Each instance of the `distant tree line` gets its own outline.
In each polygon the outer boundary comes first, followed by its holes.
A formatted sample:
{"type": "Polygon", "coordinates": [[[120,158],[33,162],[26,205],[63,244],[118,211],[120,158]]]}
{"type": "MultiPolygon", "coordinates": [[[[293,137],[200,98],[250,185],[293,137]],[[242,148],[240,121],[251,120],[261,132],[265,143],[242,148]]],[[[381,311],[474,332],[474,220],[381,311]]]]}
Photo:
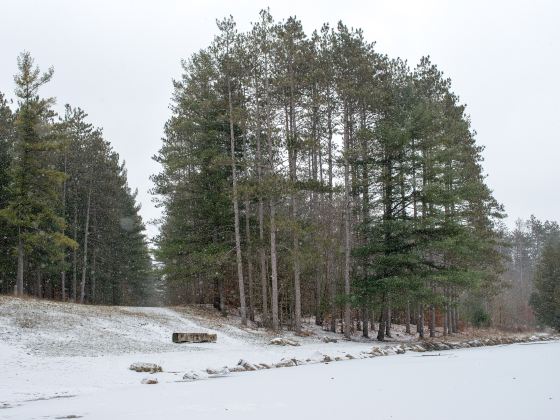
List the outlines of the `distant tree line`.
{"type": "Polygon", "coordinates": [[[300,332],[303,317],[314,316],[316,324],[348,335],[358,327],[366,337],[375,326],[379,340],[390,334],[392,321],[415,326],[418,334],[435,335],[436,325],[446,334],[456,332],[459,326],[459,304],[467,295],[499,291],[506,253],[504,233],[499,229],[503,211],[484,182],[481,153],[464,106],[451,90],[451,83],[426,56],[411,70],[405,61],[380,54],[361,32],[339,23],[335,29],[326,25],[308,36],[297,18],[276,22],[266,9],[248,32],[239,33],[231,17],[218,22],[219,32],[212,43],[183,62],[183,76],[174,82],[171,117],[166,124],[162,147],[154,159],[164,168],[153,177],[154,191],[163,210],[156,252],[170,303],[213,303],[225,314],[228,307],[237,307],[243,323],[254,319],[275,330],[286,326],[300,332]]]}
{"type": "Polygon", "coordinates": [[[42,74],[29,53],[25,52],[18,57],[18,73],[15,77],[17,103],[14,111],[4,95],[0,93],[0,292],[80,302],[111,304],[140,303],[147,299],[152,290],[154,282],[148,246],[135,198],[136,194],[127,185],[126,171],[117,154],[103,137],[102,131],[87,121],[87,114],[81,109],[66,105],[64,115],[57,115],[53,109],[54,99],[40,97],[40,88],[53,77],[53,68],[42,74]]]}

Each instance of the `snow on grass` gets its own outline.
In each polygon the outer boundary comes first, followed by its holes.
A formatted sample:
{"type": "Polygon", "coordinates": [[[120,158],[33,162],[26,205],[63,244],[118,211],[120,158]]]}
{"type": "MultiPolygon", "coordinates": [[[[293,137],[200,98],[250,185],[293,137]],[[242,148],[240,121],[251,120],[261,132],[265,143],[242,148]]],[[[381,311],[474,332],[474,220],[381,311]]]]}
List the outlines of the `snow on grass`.
{"type": "MultiPolygon", "coordinates": [[[[397,344],[410,342],[415,337],[404,334],[401,326],[396,326],[394,342],[380,344],[371,339],[362,339],[357,332],[352,341],[343,340],[340,334],[326,332],[311,324],[304,326],[310,335],[300,337],[288,332],[280,334],[284,339],[298,342],[299,346],[268,344],[276,337],[261,329],[240,327],[236,317],[223,318],[215,311],[199,307],[175,308],[141,308],[96,306],[0,297],[0,409],[0,418],[27,418],[27,407],[52,407],[60,412],[55,418],[74,414],[70,412],[63,413],[62,407],[72,406],[71,401],[84,399],[83,408],[78,415],[89,417],[90,404],[112,404],[112,395],[123,395],[124,401],[128,398],[155,398],[159,407],[162,390],[169,390],[174,398],[200,388],[185,388],[187,382],[199,379],[187,385],[196,387],[200,381],[201,389],[217,386],[220,393],[222,384],[246,386],[243,377],[254,378],[262,374],[268,377],[268,371],[234,373],[242,359],[242,365],[263,368],[309,364],[332,360],[349,360],[340,365],[349,367],[352,358],[360,358],[375,345],[389,349],[397,344]],[[171,332],[194,332],[194,330],[218,334],[218,343],[178,344],[171,342],[171,332]],[[133,363],[155,363],[164,371],[151,374],[134,372],[129,369],[133,363]],[[325,342],[324,337],[337,338],[338,342],[325,342]],[[146,395],[143,388],[150,388],[154,394],[146,395]],[[142,381],[156,385],[148,387],[142,381]]],[[[288,372],[279,374],[280,381],[300,381],[299,370],[314,372],[323,365],[271,370],[288,372]]],[[[356,372],[356,383],[370,388],[379,382],[379,372],[364,376],[356,372]]],[[[320,397],[324,403],[339,400],[337,393],[320,397]]],[[[96,410],[93,418],[120,418],[96,410]]],[[[410,360],[425,360],[433,358],[413,358],[420,355],[407,355],[410,360]]],[[[198,406],[199,402],[193,399],[188,407],[198,406]]],[[[352,398],[349,405],[358,404],[360,400],[352,398]]],[[[403,388],[410,392],[410,384],[404,383],[403,388]]],[[[216,413],[210,400],[208,410],[216,413]]],[[[370,365],[363,361],[363,369],[370,365]]],[[[185,408],[192,415],[193,410],[185,408]]]]}
{"type": "Polygon", "coordinates": [[[358,354],[371,348],[372,341],[324,343],[321,339],[324,335],[341,336],[319,331],[315,326],[316,335],[305,337],[295,337],[290,332],[283,335],[301,343],[300,347],[269,345],[273,336],[260,329],[243,329],[237,326],[235,318],[229,320],[216,315],[214,311],[202,311],[192,308],[141,308],[83,305],[6,297],[0,297],[0,371],[3,375],[0,384],[0,405],[14,405],[39,398],[48,398],[93,392],[141,383],[141,375],[128,369],[132,363],[155,363],[162,366],[164,372],[156,374],[160,384],[181,381],[187,371],[221,370],[225,366],[234,367],[241,358],[251,363],[274,364],[283,359],[320,359],[323,353],[343,357],[348,353],[358,354]],[[200,331],[218,334],[217,343],[179,344],[171,342],[171,334],[175,332],[200,331]]]}

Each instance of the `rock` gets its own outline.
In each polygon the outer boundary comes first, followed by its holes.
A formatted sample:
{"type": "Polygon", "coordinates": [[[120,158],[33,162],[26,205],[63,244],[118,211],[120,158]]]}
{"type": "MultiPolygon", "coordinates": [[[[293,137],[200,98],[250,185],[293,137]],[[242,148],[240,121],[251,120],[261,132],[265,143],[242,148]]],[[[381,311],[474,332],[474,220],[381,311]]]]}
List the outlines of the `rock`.
{"type": "Polygon", "coordinates": [[[183,380],[188,381],[193,381],[198,380],[205,379],[209,376],[204,372],[194,371],[192,370],[184,374],[183,379],[183,380]]]}
{"type": "Polygon", "coordinates": [[[326,336],[324,336],[323,338],[322,336],[322,341],[326,343],[338,343],[338,341],[337,339],[326,336]]]}
{"type": "Polygon", "coordinates": [[[269,343],[269,344],[274,345],[280,345],[284,346],[288,345],[293,346],[300,346],[300,343],[294,340],[293,340],[286,338],[281,337],[277,337],[272,339],[269,343]]]}
{"type": "Polygon", "coordinates": [[[206,369],[206,373],[212,376],[225,376],[229,374],[231,372],[230,371],[227,366],[219,369],[214,369],[210,368],[206,369]]]}
{"type": "Polygon", "coordinates": [[[297,361],[296,363],[295,359],[282,359],[281,361],[274,364],[274,366],[275,368],[292,367],[297,365],[297,361]]]}
{"type": "Polygon", "coordinates": [[[159,365],[152,363],[137,362],[130,365],[129,369],[138,372],[147,372],[151,373],[162,372],[162,368],[159,365]]]}
{"type": "Polygon", "coordinates": [[[243,367],[245,371],[254,371],[259,370],[259,366],[253,364],[242,359],[238,361],[238,366],[242,366],[243,367]]]}
{"type": "Polygon", "coordinates": [[[176,332],[172,334],[172,341],[175,343],[215,343],[217,340],[217,334],[212,334],[199,332],[193,333],[180,333],[176,332]]]}
{"type": "Polygon", "coordinates": [[[145,378],[140,382],[143,384],[158,384],[158,380],[155,378],[145,378]]]}
{"type": "Polygon", "coordinates": [[[243,372],[247,370],[242,366],[238,365],[233,367],[228,367],[229,371],[232,372],[236,373],[237,372],[243,372]]]}

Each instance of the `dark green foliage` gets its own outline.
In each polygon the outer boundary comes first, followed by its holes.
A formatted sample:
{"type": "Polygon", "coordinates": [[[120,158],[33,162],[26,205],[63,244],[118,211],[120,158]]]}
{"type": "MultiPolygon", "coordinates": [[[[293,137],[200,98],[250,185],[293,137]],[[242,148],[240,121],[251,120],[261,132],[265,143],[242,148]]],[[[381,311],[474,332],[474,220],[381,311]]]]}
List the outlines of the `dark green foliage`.
{"type": "Polygon", "coordinates": [[[331,329],[336,327],[337,311],[345,308],[344,324],[348,324],[348,303],[357,309],[402,313],[406,306],[433,305],[439,311],[455,309],[463,293],[493,289],[502,268],[501,238],[497,228],[504,211],[485,184],[481,163],[482,148],[477,145],[465,109],[451,89],[451,82],[425,57],[412,72],[404,61],[391,59],[375,51],[374,44],[366,42],[361,31],[348,28],[341,23],[334,30],[326,26],[308,38],[297,18],[275,23],[267,11],[261,11],[261,20],[247,33],[240,35],[223,60],[223,39],[218,36],[212,44],[184,63],[184,77],[174,84],[173,116],[167,123],[163,146],[156,158],[164,170],[153,178],[164,212],[157,253],[172,302],[210,302],[225,283],[227,291],[235,288],[235,271],[231,172],[228,168],[228,124],[226,79],[231,82],[240,193],[246,231],[242,250],[248,273],[257,265],[263,291],[256,300],[265,308],[275,306],[275,287],[278,279],[280,318],[298,330],[300,311],[331,318],[331,329]]]}
{"type": "Polygon", "coordinates": [[[33,294],[39,297],[71,299],[90,303],[139,304],[153,297],[154,281],[144,226],[139,216],[135,196],[127,185],[126,172],[117,155],[103,138],[102,132],[87,122],[85,112],[66,106],[65,116],[57,122],[52,107],[54,100],[50,98],[44,99],[39,96],[39,88],[50,80],[53,74],[53,69],[43,74],[35,67],[29,53],[23,53],[18,59],[19,74],[15,77],[18,108],[13,114],[2,95],[0,99],[0,291],[6,293],[14,292],[14,285],[18,285],[17,293],[33,294]],[[83,281],[83,294],[80,286],[83,281]]]}
{"type": "Polygon", "coordinates": [[[530,302],[532,306],[539,323],[553,328],[560,332],[560,237],[550,238],[543,247],[542,254],[537,263],[534,281],[534,286],[535,290],[532,295],[530,302]]]}
{"type": "Polygon", "coordinates": [[[471,321],[472,325],[478,328],[485,328],[490,326],[491,325],[491,321],[490,316],[482,307],[476,307],[472,312],[471,317],[471,321]]]}

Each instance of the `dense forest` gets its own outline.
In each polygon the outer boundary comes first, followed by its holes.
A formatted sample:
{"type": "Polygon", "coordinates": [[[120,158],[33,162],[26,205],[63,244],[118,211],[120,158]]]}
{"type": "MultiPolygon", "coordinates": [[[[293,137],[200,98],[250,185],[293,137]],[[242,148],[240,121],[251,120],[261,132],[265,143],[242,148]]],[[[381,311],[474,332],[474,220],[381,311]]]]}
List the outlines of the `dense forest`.
{"type": "Polygon", "coordinates": [[[171,303],[213,302],[225,312],[227,304],[238,307],[243,321],[256,319],[276,330],[283,324],[300,332],[303,316],[313,315],[316,322],[349,335],[358,326],[366,337],[374,321],[379,323],[378,339],[391,334],[391,322],[414,323],[423,337],[425,321],[432,336],[437,322],[443,325],[443,333],[457,331],[459,299],[467,293],[484,291],[485,297],[499,289],[500,273],[505,269],[504,236],[498,221],[505,215],[484,182],[481,153],[464,106],[452,91],[450,82],[426,56],[413,70],[403,61],[376,52],[374,44],[365,41],[362,32],[339,24],[335,29],[326,25],[308,36],[296,18],[277,23],[266,10],[248,33],[238,33],[232,17],[218,22],[219,33],[211,45],[183,61],[183,77],[174,83],[173,115],[166,124],[164,143],[156,158],[164,170],[153,178],[164,212],[157,250],[171,303]]]}
{"type": "Polygon", "coordinates": [[[63,116],[53,110],[54,98],[40,97],[40,88],[52,79],[53,68],[43,73],[36,67],[30,54],[26,52],[17,57],[18,72],[14,78],[17,103],[14,110],[4,94],[0,93],[0,292],[80,302],[110,304],[141,303],[147,301],[153,293],[152,264],[135,193],[128,187],[125,167],[100,130],[87,121],[87,115],[82,109],[66,105],[63,116]]]}

